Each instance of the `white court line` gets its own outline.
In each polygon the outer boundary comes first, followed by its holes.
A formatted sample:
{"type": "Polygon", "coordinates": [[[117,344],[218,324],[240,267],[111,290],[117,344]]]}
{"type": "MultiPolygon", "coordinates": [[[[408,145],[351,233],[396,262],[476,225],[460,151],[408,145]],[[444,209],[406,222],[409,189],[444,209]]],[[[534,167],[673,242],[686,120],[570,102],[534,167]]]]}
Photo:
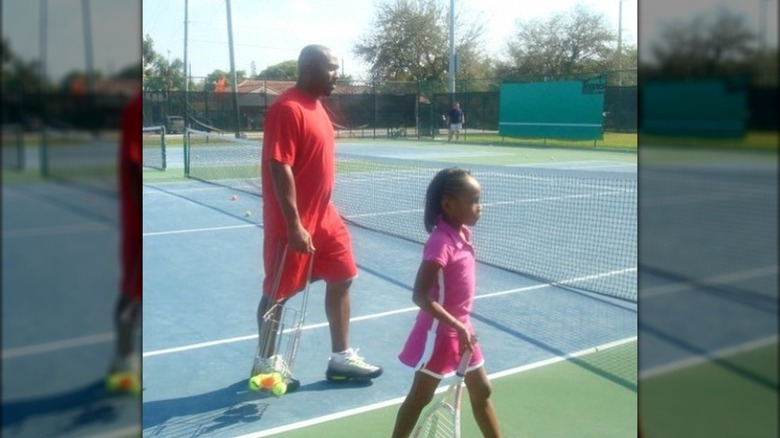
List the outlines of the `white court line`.
{"type": "MultiPolygon", "coordinates": [[[[303,428],[343,418],[368,412],[402,403],[406,396],[404,396],[369,405],[351,409],[274,428],[262,431],[254,432],[234,437],[235,438],[259,438],[303,428]]],[[[490,380],[491,380],[527,371],[567,360],[588,354],[613,348],[627,343],[636,341],[637,337],[635,336],[617,341],[589,348],[563,356],[559,356],[507,370],[487,375],[490,380]]],[[[446,384],[436,389],[435,394],[443,393],[447,388],[446,384]]]]}
{"type": "Polygon", "coordinates": [[[514,126],[550,126],[557,127],[561,126],[572,127],[601,127],[601,125],[596,123],[559,123],[537,122],[499,122],[499,125],[514,126]]]}
{"type": "Polygon", "coordinates": [[[113,228],[101,223],[82,223],[80,224],[62,225],[42,227],[37,227],[18,229],[9,229],[3,230],[2,235],[3,239],[34,237],[76,234],[108,230],[113,228]]]}
{"type": "MultiPolygon", "coordinates": [[[[180,189],[169,191],[164,191],[157,189],[152,189],[144,190],[143,193],[145,195],[157,194],[162,195],[169,195],[181,193],[197,192],[210,191],[215,191],[220,190],[224,191],[229,189],[225,187],[203,187],[201,188],[188,188],[180,189]]],[[[174,183],[168,183],[171,184],[176,184],[174,183]]]]}
{"type": "Polygon", "coordinates": [[[650,368],[639,373],[640,378],[650,378],[660,376],[708,362],[712,362],[713,359],[719,359],[754,350],[777,343],[778,341],[778,335],[773,335],[764,338],[717,350],[711,353],[699,354],[680,360],[650,368]]]}
{"type": "Polygon", "coordinates": [[[28,346],[14,348],[2,350],[1,354],[2,360],[17,358],[32,355],[45,353],[78,347],[103,343],[108,342],[113,342],[115,336],[113,332],[91,335],[75,338],[28,346]]]}
{"type": "Polygon", "coordinates": [[[699,280],[693,281],[680,282],[644,288],[640,290],[641,298],[652,298],[673,293],[682,292],[705,286],[715,286],[735,283],[744,280],[763,277],[771,275],[777,275],[779,268],[775,265],[737,272],[714,276],[699,280]]]}
{"type": "Polygon", "coordinates": [[[621,167],[637,167],[637,162],[623,162],[601,161],[565,161],[561,162],[550,163],[546,162],[536,163],[528,163],[509,165],[509,167],[537,167],[541,166],[576,170],[584,170],[600,168],[621,167]]]}
{"type": "MultiPolygon", "coordinates": [[[[475,300],[496,297],[515,293],[524,292],[560,285],[585,281],[607,276],[617,275],[637,270],[634,268],[575,278],[553,283],[546,283],[483,294],[475,297],[475,300]]],[[[258,338],[258,334],[253,334],[194,344],[146,352],[142,354],[143,358],[191,350],[232,343],[256,339],[258,338]]],[[[381,318],[388,316],[417,311],[420,307],[414,306],[389,311],[350,318],[350,322],[355,322],[381,318]]],[[[308,330],[322,328],[329,326],[327,322],[302,326],[302,330],[308,330]]],[[[286,333],[294,329],[285,329],[282,333],[286,333]]]]}
{"type": "Polygon", "coordinates": [[[167,231],[155,232],[151,232],[143,233],[143,237],[159,236],[164,235],[182,234],[202,232],[217,231],[229,230],[236,229],[254,227],[259,227],[259,224],[242,224],[240,225],[202,228],[190,229],[167,231]]]}
{"type": "MultiPolygon", "coordinates": [[[[611,195],[620,195],[629,191],[623,190],[614,190],[602,192],[579,194],[540,198],[522,199],[507,201],[501,201],[481,204],[482,207],[488,207],[504,205],[524,204],[529,203],[555,201],[571,199],[597,197],[611,195]]],[[[344,216],[347,219],[385,216],[399,214],[417,213],[425,211],[422,209],[408,209],[406,210],[399,210],[370,213],[355,214],[344,216]]]]}

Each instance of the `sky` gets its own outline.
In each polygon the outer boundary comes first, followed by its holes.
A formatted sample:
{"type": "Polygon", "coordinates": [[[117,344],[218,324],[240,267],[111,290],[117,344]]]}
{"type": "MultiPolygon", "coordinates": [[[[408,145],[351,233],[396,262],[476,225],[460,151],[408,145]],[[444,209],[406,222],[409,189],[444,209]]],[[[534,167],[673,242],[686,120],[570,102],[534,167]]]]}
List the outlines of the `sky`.
{"type": "MultiPolygon", "coordinates": [[[[353,56],[352,50],[356,41],[369,31],[378,0],[231,0],[236,68],[251,73],[251,62],[255,62],[257,71],[286,60],[296,59],[301,48],[307,44],[317,43],[329,46],[343,59],[344,73],[357,79],[364,76],[367,67],[353,56]]],[[[655,41],[664,23],[690,19],[705,12],[712,12],[722,5],[742,14],[757,32],[762,17],[766,20],[768,43],[776,47],[778,38],[777,0],[530,0],[509,2],[505,0],[454,0],[469,17],[479,17],[488,25],[484,48],[494,57],[503,57],[506,40],[513,35],[517,20],[544,19],[556,12],[569,10],[579,1],[593,10],[603,12],[610,26],[617,31],[622,2],[622,36],[624,44],[638,46],[641,58],[655,41]],[[766,14],[761,15],[761,5],[766,6],[766,14]]],[[[160,55],[184,59],[184,0],[90,0],[95,68],[110,74],[139,61],[142,35],[151,34],[160,55]]],[[[9,39],[14,52],[29,60],[39,58],[39,9],[41,4],[48,4],[49,13],[47,71],[55,79],[75,69],[85,70],[84,29],[80,0],[2,0],[2,34],[9,39]]],[[[225,0],[189,0],[189,38],[188,58],[193,76],[203,77],[217,69],[230,70],[225,0]]],[[[448,7],[449,0],[440,0],[448,7]]]]}
{"type": "MultiPolygon", "coordinates": [[[[82,13],[82,0],[2,0],[2,34],[9,39],[13,52],[29,61],[40,59],[39,42],[40,38],[40,6],[44,3],[48,5],[47,70],[49,78],[59,78],[75,69],[86,71],[85,28],[82,13]]],[[[91,19],[93,62],[95,68],[107,74],[115,73],[128,66],[141,61],[141,0],[92,0],[88,3],[91,19]]]]}
{"type": "MultiPolygon", "coordinates": [[[[358,79],[364,78],[367,67],[353,55],[352,50],[359,37],[369,33],[378,0],[231,0],[235,68],[251,74],[251,62],[255,63],[257,72],[284,61],[296,59],[301,48],[307,44],[316,43],[328,46],[341,58],[345,74],[358,79]]],[[[193,77],[203,77],[217,69],[230,70],[230,62],[226,5],[224,0],[190,0],[188,8],[188,44],[187,55],[193,77]]],[[[545,18],[556,12],[569,10],[577,0],[557,0],[510,2],[503,0],[489,0],[469,1],[456,0],[456,8],[463,8],[464,15],[481,18],[488,25],[485,46],[494,56],[501,56],[507,39],[513,34],[517,19],[545,18]]],[[[184,59],[184,1],[160,0],[144,0],[143,33],[152,37],[156,51],[166,57],[184,59]]],[[[623,40],[625,44],[637,45],[637,0],[624,0],[623,5],[623,40]]],[[[603,12],[609,24],[617,33],[620,9],[618,0],[589,0],[584,3],[596,11],[603,12]]],[[[449,0],[440,0],[448,8],[449,0]]]]}

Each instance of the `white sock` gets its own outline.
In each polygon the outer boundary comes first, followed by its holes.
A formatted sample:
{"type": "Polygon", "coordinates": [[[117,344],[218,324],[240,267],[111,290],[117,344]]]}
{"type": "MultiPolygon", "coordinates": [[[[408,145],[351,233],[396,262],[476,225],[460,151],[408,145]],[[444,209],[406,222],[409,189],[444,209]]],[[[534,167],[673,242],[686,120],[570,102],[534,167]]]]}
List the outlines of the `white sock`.
{"type": "Polygon", "coordinates": [[[348,349],[341,352],[333,352],[330,358],[335,359],[335,360],[340,362],[345,360],[346,358],[350,356],[352,352],[352,348],[348,348],[348,349]]]}

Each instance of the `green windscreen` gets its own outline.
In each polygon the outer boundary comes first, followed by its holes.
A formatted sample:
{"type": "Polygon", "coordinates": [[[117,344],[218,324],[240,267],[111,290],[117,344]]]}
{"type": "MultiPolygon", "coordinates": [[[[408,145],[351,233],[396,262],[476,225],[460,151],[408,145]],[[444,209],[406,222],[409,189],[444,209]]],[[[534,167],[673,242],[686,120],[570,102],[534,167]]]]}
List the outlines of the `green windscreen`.
{"type": "Polygon", "coordinates": [[[499,134],[503,136],[530,138],[571,139],[578,140],[602,140],[602,133],[605,81],[600,78],[583,80],[527,83],[512,83],[502,84],[500,89],[499,134]]]}
{"type": "Polygon", "coordinates": [[[689,136],[723,138],[739,138],[745,134],[747,117],[747,91],[745,85],[739,82],[716,79],[665,81],[648,81],[641,86],[641,119],[640,130],[642,134],[673,136],[689,136]]]}

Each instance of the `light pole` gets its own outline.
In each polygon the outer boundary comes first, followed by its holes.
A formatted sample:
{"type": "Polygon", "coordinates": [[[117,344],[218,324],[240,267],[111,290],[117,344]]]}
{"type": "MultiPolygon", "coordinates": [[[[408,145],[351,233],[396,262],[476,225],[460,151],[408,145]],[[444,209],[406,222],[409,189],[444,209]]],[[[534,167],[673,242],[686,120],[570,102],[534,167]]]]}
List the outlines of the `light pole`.
{"type": "Polygon", "coordinates": [[[619,4],[618,35],[617,62],[618,60],[618,86],[622,86],[622,74],[623,76],[622,67],[622,0],[618,0],[619,4]]]}
{"type": "Polygon", "coordinates": [[[231,73],[232,93],[232,102],[234,107],[236,128],[235,131],[235,137],[238,138],[241,136],[241,128],[239,108],[237,94],[237,76],[235,68],[234,49],[233,38],[231,5],[230,0],[226,0],[227,22],[228,28],[229,52],[231,73]]]}
{"type": "Polygon", "coordinates": [[[760,54],[764,55],[766,48],[766,35],[767,5],[770,0],[760,0],[759,31],[759,36],[760,40],[759,42],[760,54]]]}
{"type": "Polygon", "coordinates": [[[85,81],[87,96],[87,102],[89,114],[91,121],[91,130],[96,137],[100,134],[100,121],[95,120],[98,116],[96,109],[96,97],[94,94],[94,72],[93,49],[92,27],[89,0],[82,0],[82,17],[84,28],[85,66],[86,68],[85,81]]]}
{"type": "Polygon", "coordinates": [[[449,67],[448,72],[450,99],[454,101],[454,97],[456,90],[455,54],[454,35],[455,30],[454,29],[454,6],[455,0],[450,0],[449,23],[449,67]]]}
{"type": "Polygon", "coordinates": [[[48,0],[40,0],[39,46],[40,80],[39,103],[40,107],[41,129],[41,143],[39,149],[39,163],[42,176],[48,177],[48,154],[47,131],[46,89],[47,61],[47,44],[48,0]]]}

